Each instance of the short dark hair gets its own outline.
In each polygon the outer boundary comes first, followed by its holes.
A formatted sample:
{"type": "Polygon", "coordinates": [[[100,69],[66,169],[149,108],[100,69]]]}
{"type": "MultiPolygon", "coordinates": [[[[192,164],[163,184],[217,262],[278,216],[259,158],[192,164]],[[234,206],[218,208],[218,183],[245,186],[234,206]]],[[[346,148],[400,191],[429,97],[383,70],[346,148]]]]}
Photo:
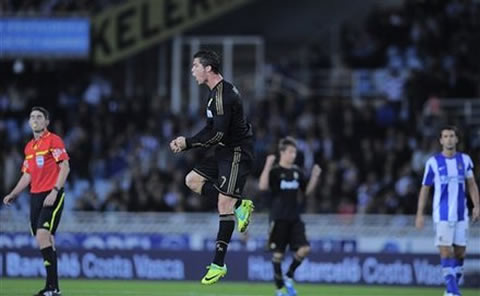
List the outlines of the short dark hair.
{"type": "Polygon", "coordinates": [[[438,135],[439,139],[443,136],[442,135],[443,131],[447,130],[454,131],[456,137],[459,138],[460,138],[459,131],[457,127],[453,125],[445,125],[440,128],[438,135]]]}
{"type": "Polygon", "coordinates": [[[220,73],[220,57],[216,52],[209,50],[201,50],[194,54],[194,58],[198,58],[200,62],[204,67],[211,66],[213,72],[217,74],[220,73]]]}
{"type": "Polygon", "coordinates": [[[45,119],[49,120],[50,116],[49,117],[49,112],[43,107],[39,106],[35,106],[31,108],[30,114],[34,111],[38,111],[42,113],[44,115],[45,119]]]}
{"type": "Polygon", "coordinates": [[[284,138],[283,138],[279,141],[278,150],[280,151],[284,151],[286,150],[288,146],[292,146],[295,148],[297,148],[297,145],[295,139],[292,137],[288,136],[284,138]]]}

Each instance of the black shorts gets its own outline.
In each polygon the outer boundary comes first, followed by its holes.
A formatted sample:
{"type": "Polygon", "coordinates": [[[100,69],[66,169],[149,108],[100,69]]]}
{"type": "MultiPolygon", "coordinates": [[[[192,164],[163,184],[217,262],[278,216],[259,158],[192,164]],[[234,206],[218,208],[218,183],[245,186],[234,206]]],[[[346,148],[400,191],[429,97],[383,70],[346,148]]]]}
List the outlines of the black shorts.
{"type": "Polygon", "coordinates": [[[304,223],[300,220],[291,221],[283,220],[276,220],[271,222],[270,232],[269,236],[268,247],[270,251],[284,253],[286,249],[287,245],[294,251],[298,250],[300,247],[309,245],[306,236],[304,223]]]}
{"type": "Polygon", "coordinates": [[[248,176],[252,169],[253,159],[250,145],[239,146],[234,148],[224,147],[220,145],[216,147],[214,156],[204,158],[199,164],[195,166],[193,170],[213,183],[216,189],[222,194],[236,198],[241,198],[244,186],[248,176]]]}
{"type": "Polygon", "coordinates": [[[57,193],[57,197],[53,206],[45,207],[44,208],[43,203],[46,197],[50,192],[50,191],[38,193],[31,193],[30,213],[30,217],[31,229],[32,235],[36,236],[36,230],[40,228],[48,230],[52,235],[55,234],[57,228],[62,214],[64,203],[65,194],[63,188],[57,193]]]}

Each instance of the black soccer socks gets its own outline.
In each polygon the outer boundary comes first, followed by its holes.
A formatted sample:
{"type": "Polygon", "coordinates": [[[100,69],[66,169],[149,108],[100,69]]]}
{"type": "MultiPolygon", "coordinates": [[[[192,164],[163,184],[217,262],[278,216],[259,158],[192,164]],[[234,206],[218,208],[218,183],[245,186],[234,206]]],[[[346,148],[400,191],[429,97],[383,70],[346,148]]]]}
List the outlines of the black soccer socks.
{"type": "Polygon", "coordinates": [[[61,289],[59,288],[58,275],[58,265],[57,254],[56,250],[53,251],[54,257],[53,256],[54,268],[54,286],[57,290],[61,289]]]}
{"type": "Polygon", "coordinates": [[[286,276],[290,278],[293,278],[294,274],[295,271],[302,262],[304,258],[298,257],[296,256],[298,255],[294,255],[293,261],[292,262],[290,266],[288,272],[287,270],[286,276]]]}
{"type": "Polygon", "coordinates": [[[220,266],[224,266],[224,261],[228,246],[235,227],[235,216],[232,214],[225,215],[220,215],[219,230],[217,236],[215,256],[213,262],[215,264],[220,266]]]}
{"type": "Polygon", "coordinates": [[[276,258],[273,258],[272,260],[274,271],[274,278],[277,289],[281,289],[284,285],[284,282],[281,267],[281,258],[280,260],[276,260],[276,258]]]}
{"type": "Polygon", "coordinates": [[[44,260],[44,264],[46,268],[47,275],[46,282],[46,287],[49,288],[58,288],[58,284],[57,267],[56,253],[53,250],[52,246],[48,247],[40,250],[44,260]]]}

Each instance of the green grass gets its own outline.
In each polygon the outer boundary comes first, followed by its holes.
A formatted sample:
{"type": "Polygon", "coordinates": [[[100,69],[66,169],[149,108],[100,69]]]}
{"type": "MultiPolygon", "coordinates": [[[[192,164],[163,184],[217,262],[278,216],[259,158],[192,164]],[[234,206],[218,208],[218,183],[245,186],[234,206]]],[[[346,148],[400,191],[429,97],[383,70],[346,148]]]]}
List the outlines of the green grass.
{"type": "MultiPolygon", "coordinates": [[[[211,286],[203,286],[196,282],[137,281],[109,281],[87,280],[61,280],[62,296],[125,296],[129,295],[136,296],[201,296],[205,295],[214,296],[269,296],[274,295],[274,284],[242,283],[236,283],[224,281],[211,286]]],[[[381,286],[343,286],[325,285],[297,284],[298,296],[423,296],[440,296],[444,294],[442,288],[405,288],[381,286]]],[[[0,296],[30,296],[43,286],[43,280],[8,279],[0,278],[0,296]]],[[[462,289],[463,296],[480,296],[480,290],[468,289],[462,289]]]]}

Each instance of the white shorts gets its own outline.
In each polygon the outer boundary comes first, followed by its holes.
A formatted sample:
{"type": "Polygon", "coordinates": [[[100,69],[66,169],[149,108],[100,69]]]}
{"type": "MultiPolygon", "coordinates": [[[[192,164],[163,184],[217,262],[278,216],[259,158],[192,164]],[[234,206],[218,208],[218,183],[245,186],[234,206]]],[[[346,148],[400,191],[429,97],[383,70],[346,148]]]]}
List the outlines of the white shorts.
{"type": "Polygon", "coordinates": [[[461,246],[466,246],[468,238],[468,221],[449,222],[451,221],[441,221],[436,223],[435,222],[436,233],[435,242],[435,246],[450,246],[454,245],[461,246]]]}

